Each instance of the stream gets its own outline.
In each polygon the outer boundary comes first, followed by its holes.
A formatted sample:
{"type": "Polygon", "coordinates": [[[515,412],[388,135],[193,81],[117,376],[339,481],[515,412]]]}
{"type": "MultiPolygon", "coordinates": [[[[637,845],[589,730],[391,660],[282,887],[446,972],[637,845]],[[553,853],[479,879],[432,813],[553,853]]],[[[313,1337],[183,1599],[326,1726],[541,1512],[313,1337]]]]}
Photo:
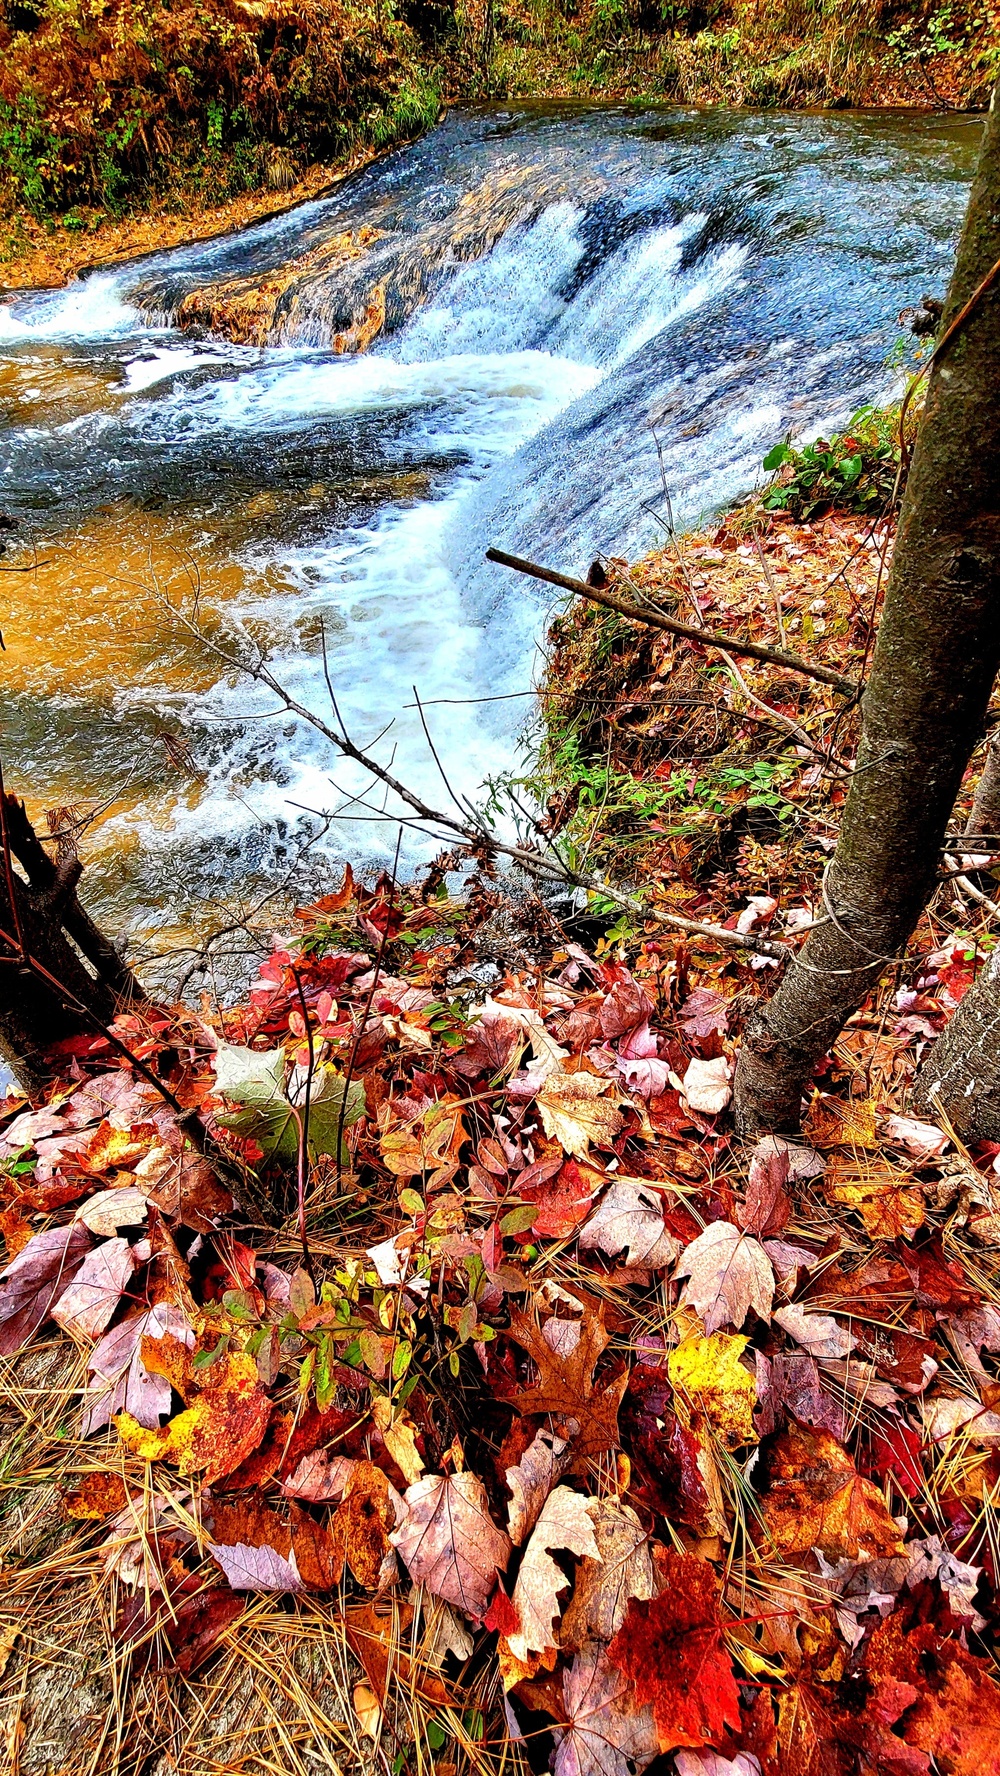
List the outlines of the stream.
{"type": "MultiPolygon", "coordinates": [[[[338,858],[391,858],[397,831],[357,801],[368,781],[266,692],[235,676],[175,616],[195,609],[209,639],[227,624],[267,650],[272,671],[299,701],[332,720],[322,647],[340,715],[354,738],[438,806],[449,796],[424,737],[414,686],[454,794],[476,798],[483,783],[517,765],[539,642],[556,601],[541,587],[483,562],[489,543],[579,574],[598,552],[630,556],[663,540],[658,437],[676,521],[688,524],[760,483],[762,454],[785,434],[817,435],[889,389],[899,310],[945,288],[981,126],[977,118],[897,113],[766,113],[540,104],[456,108],[428,138],[385,157],[310,204],[237,234],[87,275],[64,290],[12,297],[0,309],[0,397],[4,418],[0,507],[12,524],[5,564],[38,563],[32,573],[0,575],[4,773],[35,814],[61,804],[101,809],[84,842],[86,900],[107,925],[154,949],[266,893],[329,886],[338,858]]],[[[431,853],[426,841],[409,836],[407,863],[431,853]]]]}

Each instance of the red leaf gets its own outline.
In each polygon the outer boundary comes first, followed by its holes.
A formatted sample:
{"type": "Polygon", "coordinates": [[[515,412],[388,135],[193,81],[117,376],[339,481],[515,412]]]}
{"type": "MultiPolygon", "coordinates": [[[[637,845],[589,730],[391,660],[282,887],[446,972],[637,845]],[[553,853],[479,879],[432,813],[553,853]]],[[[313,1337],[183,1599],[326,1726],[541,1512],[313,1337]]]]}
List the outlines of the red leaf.
{"type": "Polygon", "coordinates": [[[727,1727],[740,1727],[739,1696],[729,1657],[722,1646],[722,1627],[718,1606],[718,1584],[710,1565],[696,1557],[667,1550],[662,1558],[663,1593],[651,1601],[630,1600],[624,1625],[608,1647],[608,1658],[631,1681],[634,1706],[652,1704],[661,1750],[703,1746],[719,1739],[727,1727]]]}

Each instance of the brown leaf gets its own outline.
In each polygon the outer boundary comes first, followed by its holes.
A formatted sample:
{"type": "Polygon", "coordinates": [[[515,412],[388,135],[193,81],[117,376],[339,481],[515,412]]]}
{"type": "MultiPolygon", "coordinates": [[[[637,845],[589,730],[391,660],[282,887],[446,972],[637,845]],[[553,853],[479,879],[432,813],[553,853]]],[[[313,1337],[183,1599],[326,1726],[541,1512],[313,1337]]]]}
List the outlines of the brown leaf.
{"type": "Polygon", "coordinates": [[[617,1413],[627,1380],[627,1372],[598,1392],[594,1380],[594,1369],[610,1339],[597,1312],[585,1315],[575,1347],[564,1353],[554,1351],[530,1316],[512,1307],[509,1335],[529,1352],[539,1371],[537,1384],[514,1395],[511,1402],[517,1412],[534,1415],[553,1415],[560,1423],[559,1434],[573,1438],[573,1456],[593,1455],[619,1445],[617,1413]]]}
{"type": "MultiPolygon", "coordinates": [[[[182,1476],[201,1472],[209,1485],[232,1471],[261,1443],[271,1412],[270,1401],[259,1383],[255,1360],[243,1353],[229,1353],[218,1359],[207,1372],[203,1388],[190,1405],[162,1429],[146,1430],[125,1411],[114,1420],[121,1438],[134,1452],[148,1460],[173,1461],[182,1476]]],[[[155,1341],[147,1341],[143,1348],[144,1358],[155,1354],[155,1341]]]]}
{"type": "Polygon", "coordinates": [[[622,1115],[606,1095],[612,1082],[585,1071],[567,1072],[559,1070],[549,1074],[536,1098],[537,1107],[546,1135],[560,1142],[567,1153],[586,1160],[591,1141],[600,1146],[610,1146],[622,1127],[622,1115]]]}
{"type": "Polygon", "coordinates": [[[613,1639],[623,1624],[630,1599],[650,1600],[656,1589],[648,1537],[633,1509],[614,1499],[589,1500],[589,1511],[600,1559],[582,1557],[577,1568],[572,1595],[566,1607],[559,1630],[559,1643],[564,1652],[581,1651],[588,1641],[595,1640],[606,1643],[613,1639]]]}
{"type": "Polygon", "coordinates": [[[391,1551],[392,1535],[402,1511],[402,1502],[384,1473],[370,1461],[357,1461],[347,1476],[342,1500],[333,1522],[332,1537],[340,1555],[361,1585],[371,1590],[378,1586],[384,1561],[391,1551]]]}
{"type": "Polygon", "coordinates": [[[740,1224],[746,1232],[759,1236],[780,1234],[787,1225],[791,1214],[791,1203],[785,1188],[789,1177],[789,1161],[787,1151],[761,1154],[758,1150],[752,1155],[745,1201],[740,1216],[740,1224]]]}
{"type": "Polygon", "coordinates": [[[793,1424],[776,1442],[769,1464],[770,1485],[762,1503],[766,1525],[777,1547],[788,1556],[802,1555],[818,1546],[829,1560],[857,1556],[860,1550],[871,1556],[899,1554],[903,1546],[900,1532],[889,1513],[883,1496],[873,1483],[859,1475],[849,1455],[828,1431],[793,1424]]]}

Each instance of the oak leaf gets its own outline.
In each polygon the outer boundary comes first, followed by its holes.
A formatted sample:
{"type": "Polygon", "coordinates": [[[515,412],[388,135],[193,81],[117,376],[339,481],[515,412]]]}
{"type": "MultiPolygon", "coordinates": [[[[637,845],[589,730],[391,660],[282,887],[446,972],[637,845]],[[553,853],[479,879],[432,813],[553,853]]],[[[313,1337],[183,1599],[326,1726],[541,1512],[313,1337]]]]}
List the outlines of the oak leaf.
{"type": "Polygon", "coordinates": [[[611,1255],[626,1251],[625,1265],[657,1269],[672,1264],[679,1254],[680,1245],[666,1229],[661,1198],[655,1190],[639,1181],[625,1178],[613,1181],[594,1215],[586,1223],[578,1236],[581,1249],[597,1248],[611,1255]]]}
{"type": "Polygon", "coordinates": [[[850,1456],[827,1430],[791,1424],[774,1446],[769,1466],[770,1483],[762,1507],[767,1527],[777,1548],[789,1556],[801,1555],[817,1546],[828,1558],[855,1557],[862,1551],[871,1556],[899,1554],[904,1550],[900,1534],[877,1487],[858,1473],[850,1456]]]}
{"type": "Polygon", "coordinates": [[[487,1495],[481,1480],[468,1471],[449,1476],[429,1475],[409,1487],[405,1495],[406,1517],[389,1538],[405,1563],[413,1580],[480,1621],[484,1615],[499,1572],[506,1568],[512,1548],[508,1536],[495,1525],[489,1515],[487,1495]]]}
{"type": "Polygon", "coordinates": [[[588,1509],[589,1501],[571,1488],[559,1485],[554,1489],[546,1500],[524,1552],[511,1599],[519,1624],[518,1629],[506,1636],[510,1652],[522,1665],[530,1665],[532,1654],[541,1654],[543,1659],[557,1647],[554,1626],[559,1614],[558,1596],[570,1582],[551,1556],[551,1550],[559,1549],[600,1561],[601,1557],[588,1509]]]}
{"type": "Polygon", "coordinates": [[[508,1531],[513,1544],[520,1547],[534,1526],[548,1496],[566,1465],[567,1441],[544,1429],[538,1431],[516,1466],[508,1466],[505,1471],[506,1483],[512,1496],[508,1509],[508,1531]]]}
{"type": "Polygon", "coordinates": [[[646,1768],[660,1749],[651,1706],[636,1707],[629,1682],[611,1662],[604,1647],[594,1642],[581,1650],[563,1673],[562,1692],[566,1729],[555,1729],[558,1745],[554,1765],[554,1776],[632,1776],[646,1768]]]}
{"type": "Polygon", "coordinates": [[[127,1412],[120,1413],[114,1421],[124,1443],[143,1459],[172,1461],[183,1476],[201,1472],[209,1485],[233,1471],[262,1441],[271,1411],[270,1401],[259,1382],[256,1360],[242,1352],[230,1352],[218,1359],[207,1372],[203,1388],[190,1405],[161,1429],[146,1429],[127,1412]]]}
{"type": "Polygon", "coordinates": [[[560,1142],[565,1151],[581,1159],[587,1159],[591,1141],[600,1146],[610,1146],[622,1126],[622,1114],[606,1096],[612,1081],[588,1072],[552,1071],[535,1100],[546,1135],[560,1142]]]}
{"type": "Polygon", "coordinates": [[[598,1314],[590,1313],[583,1320],[573,1347],[555,1351],[530,1316],[512,1307],[510,1318],[510,1336],[530,1353],[540,1374],[536,1386],[516,1392],[510,1403],[521,1414],[554,1416],[559,1434],[572,1438],[574,1456],[594,1455],[619,1445],[618,1410],[627,1381],[627,1373],[598,1390],[594,1381],[594,1369],[610,1338],[598,1314]]]}
{"type": "Polygon", "coordinates": [[[723,1645],[718,1583],[710,1565],[692,1555],[665,1550],[659,1575],[664,1588],[654,1600],[630,1600],[623,1626],[608,1647],[608,1657],[630,1681],[636,1706],[652,1705],[661,1751],[712,1744],[728,1727],[740,1728],[739,1695],[729,1656],[723,1645]]]}
{"type": "Polygon", "coordinates": [[[681,1295],[681,1305],[692,1307],[703,1320],[706,1334],[711,1334],[728,1323],[740,1328],[751,1308],[764,1320],[770,1317],[774,1291],[774,1274],[768,1257],[760,1243],[729,1222],[721,1221],[712,1224],[685,1248],[677,1267],[677,1277],[688,1277],[681,1295]]]}

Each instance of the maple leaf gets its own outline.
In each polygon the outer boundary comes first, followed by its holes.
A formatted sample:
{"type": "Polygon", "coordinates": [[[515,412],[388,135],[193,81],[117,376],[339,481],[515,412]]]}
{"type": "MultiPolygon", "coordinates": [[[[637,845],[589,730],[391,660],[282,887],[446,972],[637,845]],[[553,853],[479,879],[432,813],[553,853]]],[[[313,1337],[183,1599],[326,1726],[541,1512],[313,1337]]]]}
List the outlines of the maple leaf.
{"type": "MultiPolygon", "coordinates": [[[[211,1365],[202,1390],[192,1403],[161,1429],[145,1429],[127,1412],[119,1413],[114,1422],[123,1442],[143,1459],[172,1461],[184,1477],[200,1471],[209,1485],[235,1469],[261,1442],[271,1413],[270,1402],[260,1384],[255,1360],[242,1352],[228,1352],[211,1365]]],[[[144,1359],[149,1363],[149,1350],[143,1350],[144,1359]]]]}
{"type": "Polygon", "coordinates": [[[516,1466],[508,1466],[505,1471],[506,1482],[512,1496],[508,1511],[508,1531],[513,1545],[520,1546],[532,1529],[551,1490],[566,1464],[567,1441],[546,1430],[539,1430],[516,1466]]]}
{"type": "Polygon", "coordinates": [[[856,1557],[860,1550],[871,1556],[898,1554],[904,1549],[899,1530],[888,1511],[882,1494],[870,1481],[859,1475],[850,1456],[828,1431],[792,1424],[775,1444],[769,1464],[770,1485],[763,1501],[764,1518],[775,1544],[782,1552],[796,1556],[818,1546],[828,1558],[856,1557]]]}
{"type": "Polygon", "coordinates": [[[608,1042],[625,1034],[648,1021],[655,1011],[654,1006],[637,982],[629,975],[627,979],[616,981],[603,1001],[599,1016],[601,1034],[608,1042]]]}
{"type": "Polygon", "coordinates": [[[132,1248],[124,1238],[108,1239],[87,1254],[73,1281],[51,1309],[51,1316],[69,1335],[82,1340],[95,1340],[108,1325],[135,1270],[135,1259],[132,1248]]]}
{"type": "Polygon", "coordinates": [[[514,1065],[526,1042],[525,1028],[518,1018],[505,1007],[487,999],[481,1010],[478,1020],[468,1027],[463,1050],[453,1063],[455,1071],[462,1077],[472,1078],[484,1073],[494,1077],[502,1076],[514,1065]]]}
{"type": "Polygon", "coordinates": [[[586,1315],[573,1348],[556,1352],[530,1316],[513,1307],[510,1318],[510,1336],[528,1351],[540,1372],[536,1387],[519,1391],[510,1401],[516,1411],[523,1414],[555,1416],[560,1433],[572,1438],[574,1455],[593,1455],[619,1445],[617,1412],[627,1381],[627,1372],[601,1390],[594,1389],[594,1369],[609,1340],[605,1327],[597,1314],[586,1315]]]}
{"type": "Polygon", "coordinates": [[[328,1453],[326,1449],[317,1449],[302,1457],[292,1474],[282,1482],[282,1492],[288,1497],[294,1497],[310,1502],[322,1502],[337,1501],[342,1497],[349,1478],[357,1464],[353,1458],[328,1453]]]}
{"type": "Polygon", "coordinates": [[[162,1302],[128,1317],[104,1336],[92,1351],[89,1362],[93,1377],[84,1395],[84,1411],[80,1434],[86,1436],[108,1424],[114,1414],[124,1410],[133,1420],[146,1429],[155,1429],[170,1407],[171,1387],[166,1378],[147,1369],[141,1354],[143,1338],[157,1338],[167,1334],[190,1345],[194,1345],[194,1333],[180,1308],[169,1302],[162,1302]]]}
{"type": "Polygon", "coordinates": [[[596,1212],[586,1223],[579,1235],[579,1246],[584,1249],[598,1248],[612,1255],[626,1251],[626,1264],[656,1269],[672,1264],[679,1254],[680,1244],[667,1232],[663,1216],[662,1199],[655,1190],[635,1180],[623,1178],[612,1182],[596,1212]]]}
{"type": "Polygon", "coordinates": [[[739,1696],[729,1656],[723,1648],[717,1579],[706,1561],[668,1549],[663,1552],[660,1576],[664,1588],[656,1599],[630,1601],[623,1626],[608,1647],[608,1656],[631,1683],[636,1706],[652,1705],[660,1747],[663,1751],[709,1744],[729,1727],[740,1727],[739,1696]]]}
{"type": "Polygon", "coordinates": [[[827,1429],[838,1442],[843,1442],[847,1433],[847,1422],[842,1404],[823,1389],[816,1360],[806,1353],[778,1352],[772,1360],[758,1352],[756,1357],[757,1373],[758,1409],[755,1422],[760,1436],[769,1435],[781,1421],[779,1409],[783,1407],[801,1422],[827,1429]]]}
{"type": "Polygon", "coordinates": [[[727,1030],[729,1001],[715,989],[699,988],[690,993],[680,1008],[679,1016],[682,1027],[688,1035],[704,1038],[716,1032],[723,1033],[727,1030]]]}
{"type": "Polygon", "coordinates": [[[553,1631],[559,1613],[558,1596],[570,1583],[551,1556],[551,1549],[565,1550],[600,1562],[601,1557],[588,1509],[589,1501],[569,1487],[559,1485],[554,1489],[546,1500],[524,1552],[511,1599],[520,1626],[507,1637],[509,1650],[520,1664],[529,1666],[532,1654],[545,1655],[557,1647],[553,1631]]]}
{"type": "Polygon", "coordinates": [[[89,1233],[81,1226],[72,1225],[56,1227],[34,1235],[0,1274],[0,1356],[10,1356],[20,1350],[49,1315],[61,1296],[75,1278],[82,1259],[92,1244],[89,1233]]]}
{"type": "Polygon", "coordinates": [[[685,1248],[677,1267],[677,1277],[688,1277],[681,1295],[681,1306],[691,1306],[704,1321],[706,1335],[729,1323],[740,1327],[751,1308],[763,1319],[769,1319],[774,1296],[774,1274],[769,1260],[760,1243],[727,1221],[712,1223],[685,1248]]]}
{"type": "Polygon", "coordinates": [[[621,1628],[630,1598],[646,1600],[655,1596],[656,1586],[649,1538],[633,1509],[613,1499],[591,1499],[587,1507],[601,1559],[582,1558],[576,1570],[573,1593],[564,1612],[559,1632],[559,1644],[564,1651],[580,1651],[591,1639],[607,1644],[621,1628]]]}
{"type": "MultiPolygon", "coordinates": [[[[569,1237],[586,1218],[596,1194],[605,1185],[607,1174],[599,1167],[572,1159],[562,1160],[561,1150],[557,1150],[559,1175],[535,1182],[523,1173],[516,1178],[516,1194],[525,1202],[538,1202],[538,1210],[531,1224],[532,1231],[538,1237],[560,1239],[569,1237]]],[[[527,1170],[534,1173],[535,1166],[527,1170]]]]}
{"type": "Polygon", "coordinates": [[[743,1335],[712,1334],[707,1337],[689,1336],[672,1349],[668,1358],[668,1375],[672,1386],[696,1413],[704,1417],[728,1447],[735,1448],[754,1441],[753,1406],[756,1399],[756,1385],[753,1377],[739,1360],[749,1341],[743,1335]]]}
{"type": "Polygon", "coordinates": [[[894,1172],[887,1166],[861,1171],[849,1165],[834,1168],[830,1176],[830,1187],[833,1200],[857,1212],[872,1239],[912,1238],[925,1222],[926,1206],[922,1190],[907,1173],[894,1172]]]}
{"type": "Polygon", "coordinates": [[[546,1134],[560,1143],[565,1151],[581,1159],[587,1158],[591,1141],[600,1146],[610,1146],[622,1126],[622,1114],[606,1096],[612,1081],[584,1071],[571,1072],[553,1071],[536,1097],[537,1108],[546,1134]]]}
{"type": "Polygon", "coordinates": [[[582,1649],[562,1674],[563,1711],[568,1726],[554,1731],[558,1744],[554,1765],[554,1776],[632,1776],[646,1768],[660,1749],[651,1706],[636,1708],[627,1679],[610,1661],[604,1646],[594,1643],[582,1649]]]}
{"type": "Polygon", "coordinates": [[[481,1480],[468,1471],[449,1476],[430,1475],[409,1487],[405,1495],[406,1519],[388,1538],[405,1563],[413,1580],[480,1621],[484,1615],[499,1572],[504,1570],[512,1552],[509,1537],[495,1525],[489,1515],[487,1495],[481,1480]]]}
{"type": "MultiPolygon", "coordinates": [[[[220,1095],[243,1107],[237,1111],[218,1114],[218,1124],[258,1143],[267,1159],[295,1162],[299,1145],[299,1127],[305,1100],[304,1088],[299,1091],[294,1106],[284,1086],[285,1054],[281,1047],[264,1053],[220,1041],[215,1057],[216,1089],[220,1095]]],[[[333,1066],[323,1065],[314,1072],[309,1097],[308,1144],[312,1155],[335,1154],[339,1129],[354,1124],[365,1112],[365,1091],[360,1081],[352,1081],[348,1087],[333,1066]]]]}

